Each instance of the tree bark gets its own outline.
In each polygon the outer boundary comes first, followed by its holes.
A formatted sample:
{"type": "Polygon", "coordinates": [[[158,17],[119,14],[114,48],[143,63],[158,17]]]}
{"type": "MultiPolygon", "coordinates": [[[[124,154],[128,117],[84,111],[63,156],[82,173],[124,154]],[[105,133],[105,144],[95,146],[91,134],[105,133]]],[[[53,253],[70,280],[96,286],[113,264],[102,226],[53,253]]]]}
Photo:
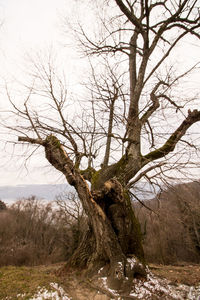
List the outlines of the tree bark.
{"type": "MultiPolygon", "coordinates": [[[[89,229],[84,235],[83,239],[68,263],[67,266],[85,268],[88,274],[95,273],[102,267],[106,265],[109,266],[109,274],[113,281],[117,282],[117,286],[122,285],[126,277],[133,277],[137,275],[144,276],[146,275],[143,249],[139,223],[137,221],[132,208],[130,198],[118,180],[113,178],[108,179],[103,183],[96,185],[100,188],[90,190],[86,181],[67,154],[57,138],[50,134],[44,142],[40,141],[40,145],[44,145],[46,158],[53,166],[64,174],[69,184],[75,187],[83,207],[88,217],[89,229]]],[[[97,176],[97,181],[103,179],[97,176]]],[[[29,138],[25,138],[27,142],[29,138]]]]}

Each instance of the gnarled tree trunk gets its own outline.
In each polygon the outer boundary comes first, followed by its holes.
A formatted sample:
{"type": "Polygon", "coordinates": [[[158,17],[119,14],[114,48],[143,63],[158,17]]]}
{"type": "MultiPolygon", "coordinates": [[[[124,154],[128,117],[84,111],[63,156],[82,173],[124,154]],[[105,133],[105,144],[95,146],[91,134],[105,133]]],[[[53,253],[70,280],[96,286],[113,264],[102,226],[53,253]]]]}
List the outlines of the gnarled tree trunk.
{"type": "MultiPolygon", "coordinates": [[[[105,172],[98,172],[98,174],[93,173],[93,182],[91,192],[86,181],[78,169],[75,168],[72,162],[57,139],[53,136],[50,136],[46,139],[45,146],[46,157],[52,165],[62,172],[66,177],[69,183],[74,186],[82,203],[84,209],[88,217],[89,225],[88,233],[87,231],[81,243],[68,263],[68,265],[86,268],[88,273],[97,271],[104,265],[109,264],[110,268],[109,272],[111,278],[121,284],[126,277],[133,277],[137,275],[145,276],[144,255],[141,240],[140,228],[133,211],[129,197],[119,181],[113,177],[114,173],[109,171],[110,176],[105,176],[105,172]],[[131,256],[134,260],[134,264],[129,260],[126,258],[131,256]]],[[[115,171],[115,175],[118,173],[115,171]]]]}
{"type": "MultiPolygon", "coordinates": [[[[77,267],[86,269],[88,273],[96,273],[102,266],[108,265],[110,278],[121,284],[127,276],[132,278],[138,275],[145,276],[144,255],[141,240],[140,226],[135,217],[131,204],[129,196],[118,179],[114,177],[114,172],[109,171],[110,176],[106,176],[104,172],[93,175],[94,181],[91,192],[86,181],[80,171],[76,169],[73,163],[56,137],[50,135],[43,141],[38,141],[45,149],[46,158],[53,166],[64,174],[69,184],[75,187],[83,207],[88,217],[88,230],[85,234],[79,246],[68,263],[68,266],[77,267]],[[103,180],[102,176],[105,176],[106,182],[103,180]]],[[[28,138],[20,138],[24,140],[28,138]]],[[[114,168],[116,174],[116,168],[114,168]]]]}

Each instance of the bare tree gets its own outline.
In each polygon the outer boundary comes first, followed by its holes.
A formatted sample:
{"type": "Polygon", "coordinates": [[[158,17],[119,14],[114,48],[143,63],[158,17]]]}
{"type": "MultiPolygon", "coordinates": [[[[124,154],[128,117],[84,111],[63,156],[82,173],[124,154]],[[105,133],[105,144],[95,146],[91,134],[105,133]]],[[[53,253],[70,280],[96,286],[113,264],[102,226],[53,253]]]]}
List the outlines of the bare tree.
{"type": "Polygon", "coordinates": [[[109,263],[110,267],[110,278],[121,284],[127,277],[132,278],[137,274],[145,276],[145,267],[138,262],[145,263],[140,228],[132,207],[129,191],[137,181],[144,177],[148,178],[148,173],[155,169],[159,174],[167,170],[166,160],[170,158],[175,169],[182,156],[183,160],[186,147],[192,146],[192,141],[183,139],[190,127],[200,120],[200,111],[193,109],[195,98],[182,95],[176,89],[177,83],[196,66],[192,66],[189,70],[183,70],[176,76],[168,60],[177,44],[190,34],[199,41],[199,18],[198,1],[192,0],[168,1],[152,1],[144,0],[132,1],[114,0],[107,2],[108,19],[101,19],[103,29],[96,40],[86,34],[84,28],[80,24],[77,30],[78,40],[87,55],[91,57],[92,75],[90,90],[91,94],[91,101],[79,101],[78,105],[68,100],[65,85],[52,65],[50,56],[47,65],[32,61],[36,70],[33,76],[34,82],[29,91],[23,108],[18,107],[8,93],[15,115],[22,121],[13,128],[19,133],[19,142],[43,147],[46,158],[50,164],[65,176],[69,184],[75,188],[88,219],[89,229],[68,264],[77,267],[85,267],[92,272],[109,263]],[[36,99],[37,94],[48,100],[48,106],[33,105],[30,98],[36,99]],[[177,144],[186,145],[178,149],[179,157],[173,156],[177,144]],[[75,118],[72,107],[78,111],[75,118]],[[97,56],[97,62],[93,61],[92,56],[97,56]],[[186,110],[191,102],[191,110],[186,110]],[[105,65],[106,72],[102,73],[105,65]]]}

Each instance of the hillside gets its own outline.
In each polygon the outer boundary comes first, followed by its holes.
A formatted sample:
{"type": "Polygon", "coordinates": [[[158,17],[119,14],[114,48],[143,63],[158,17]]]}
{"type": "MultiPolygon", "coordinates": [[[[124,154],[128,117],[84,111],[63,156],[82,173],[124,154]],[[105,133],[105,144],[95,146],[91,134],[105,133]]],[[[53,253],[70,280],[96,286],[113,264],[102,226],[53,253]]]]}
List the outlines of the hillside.
{"type": "Polygon", "coordinates": [[[145,201],[145,205],[150,209],[147,209],[138,202],[134,202],[136,213],[139,219],[141,225],[144,238],[144,249],[147,261],[149,262],[167,264],[176,264],[180,262],[196,263],[200,263],[200,182],[198,181],[170,186],[157,195],[157,197],[153,199],[145,201]]]}

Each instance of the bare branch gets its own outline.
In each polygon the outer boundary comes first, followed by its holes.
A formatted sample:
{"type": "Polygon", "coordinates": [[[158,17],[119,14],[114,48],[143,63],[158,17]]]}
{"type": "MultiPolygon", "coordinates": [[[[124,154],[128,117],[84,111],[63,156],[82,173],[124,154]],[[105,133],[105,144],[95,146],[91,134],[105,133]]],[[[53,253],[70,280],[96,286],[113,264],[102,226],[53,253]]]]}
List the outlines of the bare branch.
{"type": "Polygon", "coordinates": [[[166,163],[164,162],[162,162],[155,165],[151,166],[150,167],[143,171],[139,174],[132,180],[127,184],[127,187],[130,188],[143,177],[146,176],[147,173],[151,171],[157,169],[155,168],[160,168],[164,165],[166,165],[166,163]]]}
{"type": "Polygon", "coordinates": [[[155,94],[158,89],[160,85],[164,85],[169,86],[168,84],[162,81],[161,81],[159,82],[158,82],[152,91],[150,95],[151,100],[153,103],[141,118],[140,120],[142,125],[143,124],[149,119],[149,118],[157,109],[160,106],[158,98],[159,98],[159,97],[155,95],[155,94]]]}
{"type": "Polygon", "coordinates": [[[105,154],[103,163],[103,167],[109,166],[108,165],[110,155],[110,151],[112,135],[113,126],[114,110],[115,101],[117,100],[118,94],[118,90],[119,89],[115,88],[115,92],[114,96],[111,100],[110,108],[109,119],[108,130],[108,134],[107,138],[105,154]]]}
{"type": "Polygon", "coordinates": [[[165,156],[169,153],[174,150],[175,147],[178,142],[190,127],[195,123],[199,121],[200,121],[200,111],[196,110],[192,111],[189,110],[188,112],[188,116],[186,118],[182,123],[170,137],[163,146],[151,152],[143,157],[143,165],[147,164],[149,161],[153,161],[157,159],[161,158],[165,156]]]}
{"type": "Polygon", "coordinates": [[[130,191],[129,190],[129,194],[134,198],[144,207],[148,210],[152,212],[157,215],[158,215],[156,212],[149,207],[141,200],[133,193],[130,191]]]}
{"type": "Polygon", "coordinates": [[[140,22],[136,17],[133,12],[128,9],[124,4],[122,0],[115,0],[115,1],[119,7],[121,11],[125,14],[129,21],[139,29],[141,34],[143,34],[143,28],[140,22]]]}

